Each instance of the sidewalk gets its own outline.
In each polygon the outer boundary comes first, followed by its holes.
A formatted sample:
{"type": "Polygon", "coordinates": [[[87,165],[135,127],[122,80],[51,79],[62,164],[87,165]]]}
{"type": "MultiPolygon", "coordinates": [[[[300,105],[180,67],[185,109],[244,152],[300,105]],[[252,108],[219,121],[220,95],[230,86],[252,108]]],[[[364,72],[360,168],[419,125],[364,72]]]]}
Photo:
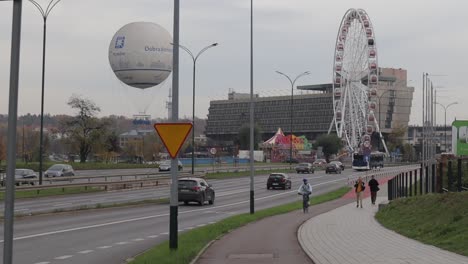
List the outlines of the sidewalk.
{"type": "Polygon", "coordinates": [[[344,205],[350,203],[350,200],[344,198],[309,207],[309,214],[305,214],[300,210],[281,215],[270,217],[254,222],[235,230],[216,241],[202,254],[196,263],[199,264],[269,264],[283,263],[292,264],[313,263],[310,259],[304,252],[297,240],[297,231],[300,225],[310,218],[316,216],[344,205]]]}
{"type": "MultiPolygon", "coordinates": [[[[371,205],[370,198],[365,198],[363,202],[364,209],[356,208],[355,202],[344,206],[310,219],[301,226],[298,231],[298,238],[304,250],[313,260],[315,264],[375,264],[379,263],[398,264],[408,263],[415,264],[468,264],[468,257],[461,256],[405,237],[383,227],[375,220],[374,216],[379,206],[371,205]]],[[[387,201],[387,186],[382,184],[376,204],[387,201]]]]}

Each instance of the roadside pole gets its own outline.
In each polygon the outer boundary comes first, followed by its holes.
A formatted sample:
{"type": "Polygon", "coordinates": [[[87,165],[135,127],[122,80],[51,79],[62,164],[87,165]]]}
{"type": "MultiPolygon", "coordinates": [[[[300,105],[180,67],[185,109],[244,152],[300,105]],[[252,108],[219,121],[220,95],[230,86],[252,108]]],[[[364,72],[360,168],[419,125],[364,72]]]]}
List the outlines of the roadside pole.
{"type": "MultiPolygon", "coordinates": [[[[173,53],[172,86],[172,115],[171,120],[175,123],[178,121],[179,107],[178,108],[179,92],[179,47],[179,22],[180,0],[174,0],[174,13],[173,36],[173,48],[173,53]]],[[[178,249],[178,158],[177,156],[171,160],[171,180],[170,212],[170,223],[169,238],[170,238],[169,245],[170,249],[178,249]]]]}
{"type": "Polygon", "coordinates": [[[4,239],[3,262],[5,264],[9,264],[13,263],[12,259],[13,253],[13,240],[14,208],[15,183],[16,151],[16,135],[17,119],[18,97],[19,70],[20,60],[21,21],[22,9],[22,0],[14,0],[13,5],[12,34],[10,66],[10,81],[9,102],[7,148],[7,166],[5,198],[4,225],[4,239]]]}

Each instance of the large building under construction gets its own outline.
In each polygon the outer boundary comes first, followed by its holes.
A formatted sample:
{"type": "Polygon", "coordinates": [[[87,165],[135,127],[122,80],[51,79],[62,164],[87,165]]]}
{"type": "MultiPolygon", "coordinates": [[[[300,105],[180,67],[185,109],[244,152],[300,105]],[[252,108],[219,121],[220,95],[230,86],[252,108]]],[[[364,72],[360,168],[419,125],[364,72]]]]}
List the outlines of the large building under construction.
{"type": "MultiPolygon", "coordinates": [[[[321,84],[298,86],[297,90],[310,91],[311,93],[291,96],[283,96],[261,97],[255,94],[255,122],[262,130],[262,138],[267,139],[274,135],[278,128],[282,128],[286,135],[291,132],[291,119],[293,135],[304,135],[310,139],[314,139],[319,135],[328,132],[333,116],[333,104],[332,83],[329,84],[321,84]]],[[[414,88],[407,85],[407,71],[403,69],[380,68],[379,83],[377,87],[378,94],[377,101],[376,117],[383,133],[390,133],[394,127],[407,127],[411,110],[414,88]]],[[[210,104],[205,134],[210,138],[217,141],[231,141],[236,138],[242,126],[249,123],[250,113],[250,95],[236,93],[232,90],[228,95],[228,99],[211,101],[210,104]]]]}

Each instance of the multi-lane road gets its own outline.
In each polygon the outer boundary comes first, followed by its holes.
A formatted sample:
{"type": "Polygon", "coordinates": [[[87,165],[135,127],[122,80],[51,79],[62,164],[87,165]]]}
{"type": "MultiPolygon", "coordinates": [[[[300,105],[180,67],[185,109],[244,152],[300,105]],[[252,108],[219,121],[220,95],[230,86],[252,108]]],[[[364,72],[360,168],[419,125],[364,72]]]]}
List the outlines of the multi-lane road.
{"type": "MultiPolygon", "coordinates": [[[[159,243],[168,239],[168,230],[169,210],[168,205],[148,205],[132,207],[102,209],[23,217],[15,220],[14,245],[14,263],[48,264],[57,263],[121,263],[135,255],[159,243]]],[[[216,190],[216,200],[214,205],[199,206],[194,204],[179,207],[179,233],[198,227],[213,223],[235,214],[245,213],[249,211],[249,177],[243,178],[210,181],[216,190]]],[[[266,183],[267,175],[259,175],[255,177],[255,206],[257,210],[302,199],[296,193],[303,177],[307,177],[314,188],[313,196],[321,194],[346,185],[349,176],[358,174],[350,170],[345,170],[343,174],[329,175],[321,171],[314,174],[292,174],[293,189],[289,190],[266,190],[266,183]]],[[[15,206],[16,210],[40,211],[44,209],[54,207],[58,208],[73,205],[97,203],[108,201],[128,201],[148,198],[168,197],[168,187],[160,187],[155,189],[147,189],[87,194],[29,200],[17,200],[15,206]]],[[[0,234],[3,239],[3,224],[0,234]]],[[[1,251],[3,248],[3,241],[1,241],[1,251]]]]}

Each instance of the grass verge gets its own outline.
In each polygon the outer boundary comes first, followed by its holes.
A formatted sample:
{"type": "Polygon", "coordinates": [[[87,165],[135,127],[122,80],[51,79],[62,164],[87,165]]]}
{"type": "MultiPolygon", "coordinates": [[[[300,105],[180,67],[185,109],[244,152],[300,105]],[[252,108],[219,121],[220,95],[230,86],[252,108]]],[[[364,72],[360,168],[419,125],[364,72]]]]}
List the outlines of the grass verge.
{"type": "MultiPolygon", "coordinates": [[[[238,172],[223,172],[211,173],[207,173],[205,177],[207,179],[221,179],[228,178],[245,177],[250,175],[250,171],[240,171],[238,172]]],[[[278,169],[276,170],[257,170],[256,169],[255,174],[261,174],[280,173],[290,173],[294,171],[287,169],[278,169]]]]}
{"type": "MultiPolygon", "coordinates": [[[[87,187],[89,188],[81,187],[69,187],[65,188],[53,188],[41,190],[40,191],[36,190],[31,190],[25,191],[17,190],[15,193],[15,199],[24,198],[36,198],[50,196],[64,195],[73,194],[84,193],[97,192],[104,191],[99,187],[87,187]]],[[[4,199],[5,192],[3,191],[1,192],[0,193],[0,200],[4,199]]]]}
{"type": "MultiPolygon", "coordinates": [[[[180,235],[178,240],[179,246],[182,250],[173,251],[169,249],[169,240],[158,245],[146,252],[138,256],[130,263],[135,264],[149,264],[153,263],[164,264],[183,264],[190,263],[195,256],[211,241],[227,233],[232,230],[240,227],[248,223],[256,221],[270,216],[287,213],[296,210],[302,209],[302,201],[295,202],[279,206],[258,211],[253,215],[247,213],[230,217],[213,224],[199,228],[191,230],[180,235]]],[[[328,201],[341,197],[349,191],[350,187],[344,187],[337,190],[311,198],[311,205],[319,204],[328,201]]]]}
{"type": "Polygon", "coordinates": [[[376,218],[382,225],[403,235],[419,241],[463,255],[468,256],[468,192],[460,193],[431,194],[403,199],[398,199],[392,202],[382,210],[377,213],[376,218]]]}

